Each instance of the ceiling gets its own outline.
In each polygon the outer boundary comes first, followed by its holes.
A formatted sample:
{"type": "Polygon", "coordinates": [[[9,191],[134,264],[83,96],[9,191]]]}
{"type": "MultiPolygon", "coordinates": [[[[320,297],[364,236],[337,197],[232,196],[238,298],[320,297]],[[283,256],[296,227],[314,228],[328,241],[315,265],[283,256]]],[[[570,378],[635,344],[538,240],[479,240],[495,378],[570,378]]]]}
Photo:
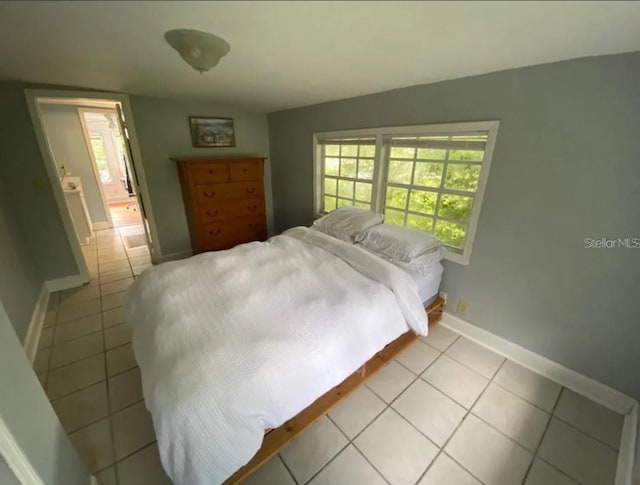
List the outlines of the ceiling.
{"type": "Polygon", "coordinates": [[[50,83],[154,96],[213,100],[238,105],[253,111],[267,112],[420,84],[573,58],[640,50],[640,2],[242,2],[55,2],[0,2],[0,79],[50,83]],[[176,28],[202,29],[223,37],[231,44],[231,52],[212,70],[202,75],[190,68],[163,39],[165,31],[176,28]]]}

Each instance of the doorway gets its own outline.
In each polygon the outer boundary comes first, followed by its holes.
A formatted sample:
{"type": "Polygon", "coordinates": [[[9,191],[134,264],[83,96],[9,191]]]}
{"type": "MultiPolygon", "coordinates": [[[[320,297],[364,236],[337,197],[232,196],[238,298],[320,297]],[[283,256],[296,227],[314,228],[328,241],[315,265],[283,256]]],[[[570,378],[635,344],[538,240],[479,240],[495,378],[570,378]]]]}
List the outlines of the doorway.
{"type": "Polygon", "coordinates": [[[127,257],[141,257],[143,252],[154,261],[160,258],[159,248],[154,244],[157,240],[157,233],[148,197],[148,191],[134,127],[130,122],[131,110],[127,96],[111,93],[95,93],[64,91],[26,90],[27,101],[51,185],[77,265],[79,274],[65,279],[65,288],[76,287],[95,279],[100,272],[96,249],[105,241],[121,243],[127,257]],[[77,132],[69,128],[61,128],[67,151],[55,150],[53,137],[48,126],[46,112],[51,106],[73,110],[77,132]],[[70,193],[80,185],[86,204],[74,212],[67,202],[70,193]],[[79,234],[77,228],[83,225],[90,234],[79,234]]]}
{"type": "Polygon", "coordinates": [[[98,182],[102,187],[105,205],[111,218],[113,228],[119,228],[129,226],[140,226],[142,222],[140,210],[136,197],[131,171],[127,162],[127,152],[124,138],[121,132],[117,119],[118,114],[116,110],[106,109],[79,108],[79,113],[88,147],[91,153],[98,182]]]}

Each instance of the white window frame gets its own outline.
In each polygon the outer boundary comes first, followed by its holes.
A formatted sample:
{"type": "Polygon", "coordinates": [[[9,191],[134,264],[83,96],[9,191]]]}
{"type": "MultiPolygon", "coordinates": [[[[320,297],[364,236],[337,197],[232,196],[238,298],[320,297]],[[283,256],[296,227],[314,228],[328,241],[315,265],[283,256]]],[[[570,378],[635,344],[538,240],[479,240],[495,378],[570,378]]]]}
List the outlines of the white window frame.
{"type": "Polygon", "coordinates": [[[389,157],[385,152],[386,148],[383,141],[388,136],[424,136],[461,133],[467,133],[471,131],[488,131],[488,137],[485,152],[473,206],[467,229],[465,246],[462,252],[448,251],[445,259],[464,265],[469,264],[487,182],[500,122],[496,120],[488,121],[420,125],[402,126],[323,132],[313,133],[314,211],[315,217],[321,217],[322,197],[322,172],[321,145],[318,139],[357,137],[376,137],[372,194],[372,209],[382,213],[384,209],[389,157]]]}

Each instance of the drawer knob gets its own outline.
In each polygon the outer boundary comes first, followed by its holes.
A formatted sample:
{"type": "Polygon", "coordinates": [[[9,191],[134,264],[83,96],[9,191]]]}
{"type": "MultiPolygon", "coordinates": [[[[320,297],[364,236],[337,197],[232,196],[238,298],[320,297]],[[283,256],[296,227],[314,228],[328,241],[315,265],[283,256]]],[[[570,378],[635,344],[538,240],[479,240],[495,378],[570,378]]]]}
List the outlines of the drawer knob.
{"type": "Polygon", "coordinates": [[[245,189],[246,193],[255,193],[256,189],[256,187],[250,187],[252,188],[247,188],[245,189]]]}
{"type": "Polygon", "coordinates": [[[221,233],[221,229],[217,229],[216,231],[211,230],[209,231],[209,235],[216,236],[220,234],[221,233]]]}
{"type": "Polygon", "coordinates": [[[212,212],[211,211],[207,211],[207,215],[211,217],[216,217],[218,215],[218,211],[217,210],[212,212]]]}
{"type": "Polygon", "coordinates": [[[243,168],[242,171],[244,173],[245,173],[249,170],[247,168],[243,168]]]}
{"type": "Polygon", "coordinates": [[[213,174],[214,173],[212,169],[209,169],[208,172],[209,174],[213,174]]]}
{"type": "Polygon", "coordinates": [[[256,205],[251,205],[253,206],[247,206],[247,209],[250,211],[254,211],[258,208],[257,207],[256,205]]]}
{"type": "Polygon", "coordinates": [[[214,191],[206,191],[202,194],[206,197],[211,198],[215,196],[216,192],[214,191]]]}

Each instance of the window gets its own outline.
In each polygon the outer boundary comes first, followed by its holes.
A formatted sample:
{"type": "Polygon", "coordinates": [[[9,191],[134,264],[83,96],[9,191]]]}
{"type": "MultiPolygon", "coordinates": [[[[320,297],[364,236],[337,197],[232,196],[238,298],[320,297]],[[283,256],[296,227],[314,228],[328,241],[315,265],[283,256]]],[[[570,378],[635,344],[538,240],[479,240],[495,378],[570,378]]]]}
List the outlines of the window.
{"type": "Polygon", "coordinates": [[[106,183],[111,183],[111,175],[109,171],[103,139],[101,135],[92,133],[90,136],[91,147],[94,154],[100,175],[101,182],[106,183]]]}
{"type": "Polygon", "coordinates": [[[499,122],[478,122],[441,125],[383,128],[335,133],[316,134],[316,148],[316,214],[323,214],[346,204],[370,209],[385,213],[385,222],[405,226],[437,235],[449,249],[447,259],[468,265],[499,122]]]}
{"type": "Polygon", "coordinates": [[[322,176],[322,191],[321,212],[328,212],[342,206],[349,205],[368,209],[372,208],[372,192],[374,173],[375,138],[326,139],[319,142],[321,153],[322,166],[321,170],[322,176]]]}

